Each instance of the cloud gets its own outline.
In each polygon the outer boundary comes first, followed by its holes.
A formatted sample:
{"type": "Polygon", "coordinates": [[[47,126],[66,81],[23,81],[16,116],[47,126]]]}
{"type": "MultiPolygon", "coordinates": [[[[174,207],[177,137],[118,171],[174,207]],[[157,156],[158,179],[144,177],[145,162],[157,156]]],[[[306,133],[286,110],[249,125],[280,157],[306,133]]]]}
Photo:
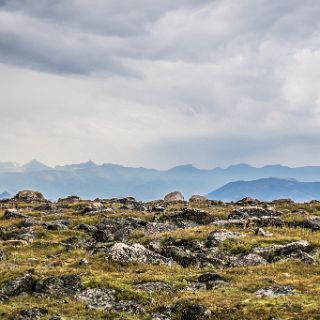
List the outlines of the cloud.
{"type": "Polygon", "coordinates": [[[286,0],[282,1],[254,0],[235,1],[229,0],[203,1],[124,1],[81,0],[61,1],[11,0],[0,2],[0,81],[3,92],[0,97],[0,142],[3,153],[2,160],[25,160],[36,158],[50,163],[83,161],[90,158],[99,162],[117,162],[125,164],[165,167],[183,162],[208,167],[246,161],[258,164],[273,163],[308,164],[308,151],[313,153],[312,163],[320,161],[320,152],[315,151],[320,128],[319,63],[320,4],[314,1],[286,0]]]}

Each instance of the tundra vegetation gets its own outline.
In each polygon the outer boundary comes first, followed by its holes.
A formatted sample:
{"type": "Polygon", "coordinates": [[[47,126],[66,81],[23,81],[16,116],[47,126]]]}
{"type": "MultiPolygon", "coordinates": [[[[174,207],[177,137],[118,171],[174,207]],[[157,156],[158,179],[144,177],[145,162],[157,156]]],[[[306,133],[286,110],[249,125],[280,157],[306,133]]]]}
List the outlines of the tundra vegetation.
{"type": "Polygon", "coordinates": [[[14,197],[0,201],[0,319],[20,320],[145,319],[161,320],[242,319],[320,319],[320,265],[318,259],[320,244],[320,203],[316,201],[301,204],[285,199],[268,203],[249,198],[233,203],[209,200],[201,196],[194,196],[186,202],[180,193],[172,193],[163,200],[140,203],[133,198],[84,200],[73,196],[53,202],[46,200],[40,192],[22,191],[14,197]]]}

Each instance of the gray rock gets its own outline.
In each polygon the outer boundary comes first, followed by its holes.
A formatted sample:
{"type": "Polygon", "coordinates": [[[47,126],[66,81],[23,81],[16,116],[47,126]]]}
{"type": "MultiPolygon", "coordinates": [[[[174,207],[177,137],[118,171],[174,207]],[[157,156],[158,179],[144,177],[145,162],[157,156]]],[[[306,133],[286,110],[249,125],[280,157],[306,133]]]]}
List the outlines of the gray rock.
{"type": "Polygon", "coordinates": [[[124,243],[115,243],[110,249],[107,253],[107,258],[118,262],[125,263],[139,263],[160,264],[172,265],[172,260],[165,257],[159,254],[155,253],[150,250],[139,244],[128,245],[124,243]]]}

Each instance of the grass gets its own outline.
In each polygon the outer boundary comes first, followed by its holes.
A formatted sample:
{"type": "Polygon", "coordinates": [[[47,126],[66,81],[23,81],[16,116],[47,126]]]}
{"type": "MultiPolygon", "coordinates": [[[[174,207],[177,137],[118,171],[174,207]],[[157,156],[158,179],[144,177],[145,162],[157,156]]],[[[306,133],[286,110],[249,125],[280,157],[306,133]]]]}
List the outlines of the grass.
{"type": "MultiPolygon", "coordinates": [[[[160,307],[167,304],[185,304],[191,301],[196,301],[210,308],[212,312],[212,319],[233,319],[237,320],[270,319],[275,316],[284,319],[320,319],[320,263],[308,264],[297,261],[290,261],[251,267],[228,268],[216,270],[211,269],[183,268],[177,265],[171,267],[142,264],[132,264],[122,265],[106,260],[103,253],[93,254],[83,249],[76,248],[68,253],[62,243],[71,237],[83,237],[84,233],[76,228],[83,223],[93,225],[106,217],[135,217],[147,220],[153,220],[153,214],[149,213],[133,212],[116,208],[115,213],[104,215],[98,213],[86,215],[79,212],[79,206],[85,204],[82,202],[67,206],[65,213],[44,215],[32,209],[33,205],[17,204],[21,211],[39,220],[48,221],[60,219],[72,219],[71,229],[50,231],[40,226],[35,227],[38,237],[26,246],[16,247],[0,243],[0,248],[6,251],[8,258],[0,262],[0,288],[6,282],[24,274],[28,269],[36,268],[36,278],[43,278],[54,275],[59,276],[67,274],[81,274],[84,286],[115,289],[117,300],[133,300],[143,305],[148,312],[153,313],[160,307]],[[189,283],[196,280],[199,275],[207,271],[215,271],[228,280],[229,284],[225,287],[209,290],[199,290],[189,289],[189,283]],[[258,290],[276,284],[290,284],[296,288],[296,295],[278,298],[259,298],[253,293],[258,290]],[[136,288],[136,284],[150,281],[161,281],[169,283],[172,287],[171,291],[155,292],[144,292],[136,288]],[[90,263],[86,266],[79,266],[79,260],[85,257],[90,263]]],[[[119,314],[90,309],[83,303],[73,297],[41,297],[23,294],[12,298],[8,301],[0,303],[0,319],[11,319],[20,310],[33,307],[48,307],[49,313],[46,320],[55,313],[62,315],[66,320],[83,319],[150,319],[150,316],[119,314]]],[[[256,236],[253,229],[228,228],[228,230],[240,232],[244,235],[239,238],[227,240],[218,247],[220,251],[235,254],[245,254],[251,252],[255,247],[287,243],[303,239],[309,241],[314,248],[320,248],[320,232],[313,232],[299,228],[294,229],[269,227],[264,229],[272,234],[271,238],[256,236]]],[[[130,241],[146,244],[153,240],[164,241],[170,237],[177,239],[205,240],[211,231],[225,229],[217,226],[200,226],[195,228],[175,230],[146,236],[142,231],[137,230],[130,235],[130,241]]],[[[297,210],[303,210],[309,213],[308,217],[320,216],[320,204],[291,204],[277,207],[277,209],[286,212],[283,219],[288,220],[306,218],[291,213],[297,210]]],[[[207,210],[215,219],[225,219],[234,206],[205,206],[200,209],[207,210]]],[[[20,220],[1,220],[5,207],[0,212],[0,226],[2,230],[13,230],[21,224],[20,220]]],[[[179,205],[168,208],[168,212],[180,209],[179,205]]],[[[175,317],[179,318],[179,312],[175,317]]]]}

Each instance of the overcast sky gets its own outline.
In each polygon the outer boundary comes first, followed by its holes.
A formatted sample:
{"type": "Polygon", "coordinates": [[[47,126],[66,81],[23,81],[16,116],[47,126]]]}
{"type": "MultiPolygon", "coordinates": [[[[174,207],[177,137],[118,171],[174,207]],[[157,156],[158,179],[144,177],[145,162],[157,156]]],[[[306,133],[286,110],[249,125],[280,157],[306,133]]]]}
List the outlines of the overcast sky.
{"type": "Polygon", "coordinates": [[[0,0],[0,161],[12,161],[25,162],[35,158],[48,164],[76,163],[90,159],[98,163],[111,162],[134,166],[165,168],[184,163],[190,163],[205,168],[244,162],[256,165],[279,163],[295,166],[320,163],[320,1],[311,0],[127,0],[0,0]]]}

